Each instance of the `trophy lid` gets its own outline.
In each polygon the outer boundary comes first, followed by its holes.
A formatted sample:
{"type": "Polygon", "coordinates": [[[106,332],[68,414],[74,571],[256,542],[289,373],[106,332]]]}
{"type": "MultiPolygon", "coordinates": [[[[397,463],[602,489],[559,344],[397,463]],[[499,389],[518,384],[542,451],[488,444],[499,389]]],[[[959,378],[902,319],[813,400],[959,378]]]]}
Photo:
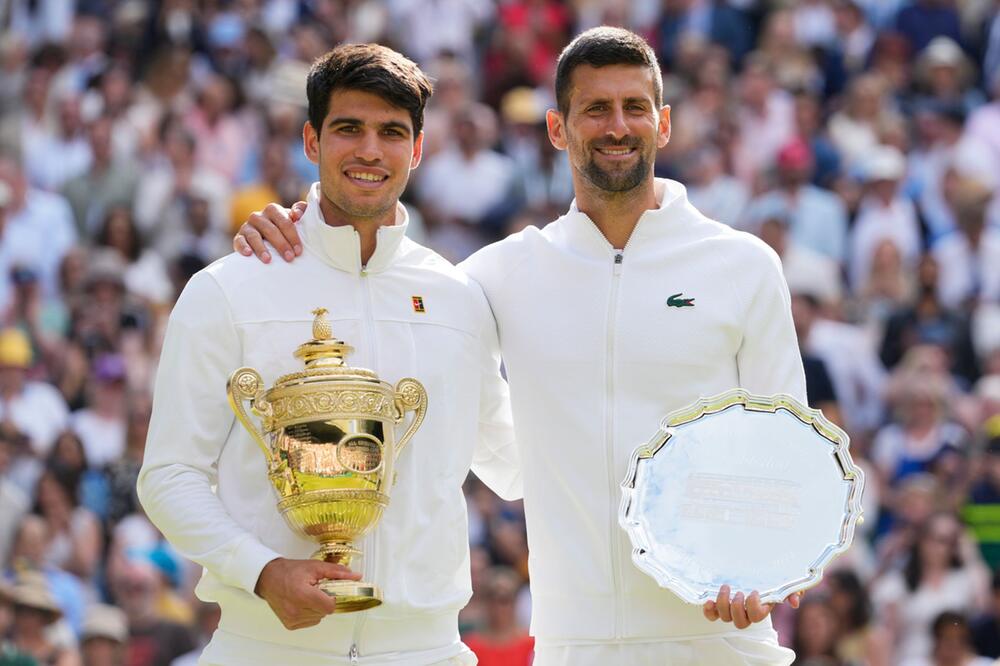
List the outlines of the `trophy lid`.
{"type": "Polygon", "coordinates": [[[345,366],[344,358],[350,353],[354,351],[353,347],[341,340],[333,337],[332,332],[332,327],[326,316],[329,311],[324,308],[318,308],[311,311],[315,316],[312,326],[313,339],[306,342],[299,346],[294,353],[295,358],[303,359],[307,368],[314,367],[341,367],[345,366]]]}
{"type": "Polygon", "coordinates": [[[275,384],[275,388],[301,381],[308,378],[311,383],[326,376],[339,381],[350,379],[372,381],[379,381],[377,376],[373,371],[362,368],[349,367],[344,358],[355,350],[351,345],[333,336],[332,327],[327,317],[328,309],[318,308],[312,311],[315,316],[312,326],[312,339],[298,346],[294,353],[295,357],[304,360],[305,370],[280,377],[275,384]]]}

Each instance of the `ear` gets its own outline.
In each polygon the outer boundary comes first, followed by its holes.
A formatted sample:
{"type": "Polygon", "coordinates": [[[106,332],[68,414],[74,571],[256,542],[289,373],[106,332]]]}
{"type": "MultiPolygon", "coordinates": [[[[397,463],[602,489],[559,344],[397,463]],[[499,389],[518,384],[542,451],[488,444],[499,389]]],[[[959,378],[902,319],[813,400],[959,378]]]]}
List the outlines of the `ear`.
{"type": "Polygon", "coordinates": [[[549,109],[546,113],[546,123],[548,136],[552,145],[559,150],[566,150],[568,144],[565,129],[564,119],[561,113],[553,109],[549,109]]]}
{"type": "Polygon", "coordinates": [[[665,147],[669,142],[671,130],[670,113],[670,105],[664,105],[659,111],[659,120],[657,140],[657,146],[661,148],[665,147]]]}
{"type": "Polygon", "coordinates": [[[319,143],[319,136],[310,121],[306,121],[303,128],[303,135],[304,153],[311,162],[318,165],[320,156],[319,143]]]}
{"type": "Polygon", "coordinates": [[[412,170],[417,168],[422,158],[422,146],[424,137],[424,133],[422,130],[417,136],[414,142],[410,168],[412,170]]]}

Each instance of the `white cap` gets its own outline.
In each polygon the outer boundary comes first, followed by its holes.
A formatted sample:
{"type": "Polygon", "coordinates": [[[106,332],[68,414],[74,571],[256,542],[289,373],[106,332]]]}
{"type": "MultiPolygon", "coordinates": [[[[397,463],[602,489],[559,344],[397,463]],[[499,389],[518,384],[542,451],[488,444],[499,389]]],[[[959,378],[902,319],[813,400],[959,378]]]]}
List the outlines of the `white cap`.
{"type": "Polygon", "coordinates": [[[899,150],[890,146],[882,145],[875,148],[863,164],[866,181],[891,180],[901,180],[906,173],[906,158],[899,150]]]}

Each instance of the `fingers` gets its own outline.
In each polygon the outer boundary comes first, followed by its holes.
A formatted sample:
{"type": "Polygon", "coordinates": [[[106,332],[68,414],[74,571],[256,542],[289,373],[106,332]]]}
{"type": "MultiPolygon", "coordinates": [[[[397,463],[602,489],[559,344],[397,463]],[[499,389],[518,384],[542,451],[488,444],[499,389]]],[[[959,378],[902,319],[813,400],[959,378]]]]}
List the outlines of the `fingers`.
{"type": "Polygon", "coordinates": [[[717,611],[721,620],[725,622],[732,622],[733,620],[731,610],[730,595],[730,589],[728,585],[723,585],[720,589],[716,601],[717,611]]]}
{"type": "Polygon", "coordinates": [[[323,617],[334,612],[336,605],[335,598],[315,586],[311,586],[304,596],[303,601],[307,610],[313,611],[319,613],[323,617]]]}
{"type": "Polygon", "coordinates": [[[730,605],[734,626],[740,629],[744,629],[751,625],[748,618],[745,603],[745,598],[743,592],[738,592],[734,597],[730,605]]]}
{"type": "Polygon", "coordinates": [[[799,608],[801,601],[802,596],[804,595],[804,591],[800,591],[789,596],[786,600],[793,609],[799,608]]]}
{"type": "Polygon", "coordinates": [[[245,256],[249,256],[253,254],[253,251],[244,236],[237,234],[233,240],[233,250],[238,253],[245,256]]]}
{"type": "Polygon", "coordinates": [[[360,580],[362,575],[340,564],[336,564],[327,562],[320,562],[316,572],[319,578],[333,579],[360,580]]]}
{"type": "Polygon", "coordinates": [[[773,604],[762,603],[759,592],[753,591],[748,597],[742,592],[738,592],[730,599],[731,588],[727,585],[723,585],[720,589],[716,600],[707,602],[703,606],[703,614],[708,620],[713,621],[717,619],[727,622],[732,622],[738,629],[744,629],[757,622],[764,620],[771,612],[773,604]]]}
{"type": "Polygon", "coordinates": [[[770,613],[774,604],[761,604],[759,592],[753,591],[746,601],[747,616],[751,624],[759,622],[765,619],[770,613]]]}
{"type": "Polygon", "coordinates": [[[289,217],[294,221],[300,220],[305,211],[307,206],[306,202],[302,201],[297,201],[292,207],[289,211],[289,217]]]}
{"type": "Polygon", "coordinates": [[[248,221],[252,224],[286,261],[292,261],[295,255],[301,253],[301,243],[294,223],[290,218],[287,210],[282,207],[272,203],[265,207],[261,215],[255,214],[248,221]]]}
{"type": "Polygon", "coordinates": [[[248,244],[253,253],[265,264],[270,263],[271,257],[263,241],[261,234],[248,222],[240,227],[237,238],[242,238],[246,244],[248,244]]]}

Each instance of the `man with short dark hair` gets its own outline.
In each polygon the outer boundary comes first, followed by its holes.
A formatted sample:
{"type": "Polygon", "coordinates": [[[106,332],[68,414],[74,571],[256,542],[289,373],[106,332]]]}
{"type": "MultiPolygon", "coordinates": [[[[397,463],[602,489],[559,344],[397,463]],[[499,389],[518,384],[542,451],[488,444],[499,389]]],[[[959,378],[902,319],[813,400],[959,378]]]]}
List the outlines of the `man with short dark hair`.
{"type": "Polygon", "coordinates": [[[147,446],[137,488],[146,513],[178,550],[207,569],[196,590],[200,598],[221,605],[221,622],[201,657],[206,663],[227,666],[316,665],[417,666],[474,664],[476,658],[459,640],[457,613],[471,598],[466,510],[461,487],[471,465],[501,496],[518,497],[520,482],[506,387],[500,374],[495,325],[480,288],[441,257],[406,238],[407,215],[398,199],[421,156],[423,111],[432,86],[416,65],[387,47],[344,44],[315,62],[308,77],[309,119],[303,129],[306,155],[319,167],[319,181],[311,189],[303,221],[303,255],[297,263],[271,267],[230,254],[192,277],[171,314],[158,372],[147,446]],[[311,312],[319,306],[331,311],[333,332],[356,348],[348,364],[371,369],[384,378],[418,377],[427,389],[429,407],[422,425],[397,461],[393,498],[352,564],[382,589],[383,604],[366,612],[326,617],[336,610],[335,600],[317,587],[322,580],[360,578],[341,564],[308,559],[316,544],[294,533],[279,515],[263,457],[248,432],[236,425],[224,390],[230,373],[243,365],[257,368],[266,383],[302,367],[292,352],[309,337],[311,312]]]}
{"type": "MultiPolygon", "coordinates": [[[[686,604],[630,564],[631,543],[617,522],[621,482],[634,446],[648,439],[663,416],[696,400],[737,387],[759,394],[787,393],[805,402],[805,380],[791,316],[789,296],[777,255],[759,239],[703,217],[689,202],[682,184],[653,177],[654,154],[670,140],[669,107],[662,106],[660,72],[653,51],[641,37],[620,28],[595,28],[577,37],[560,56],[556,76],[557,110],[547,111],[548,138],[556,148],[568,151],[576,198],[568,213],[541,230],[530,227],[480,251],[460,266],[483,287],[499,327],[523,467],[525,512],[531,554],[532,632],[536,638],[535,666],[706,664],[790,664],[792,652],[780,647],[758,595],[731,597],[728,586],[702,608],[686,604]]],[[[261,234],[284,251],[297,236],[289,217],[275,207],[245,225],[236,249],[262,251],[261,234]]]]}

